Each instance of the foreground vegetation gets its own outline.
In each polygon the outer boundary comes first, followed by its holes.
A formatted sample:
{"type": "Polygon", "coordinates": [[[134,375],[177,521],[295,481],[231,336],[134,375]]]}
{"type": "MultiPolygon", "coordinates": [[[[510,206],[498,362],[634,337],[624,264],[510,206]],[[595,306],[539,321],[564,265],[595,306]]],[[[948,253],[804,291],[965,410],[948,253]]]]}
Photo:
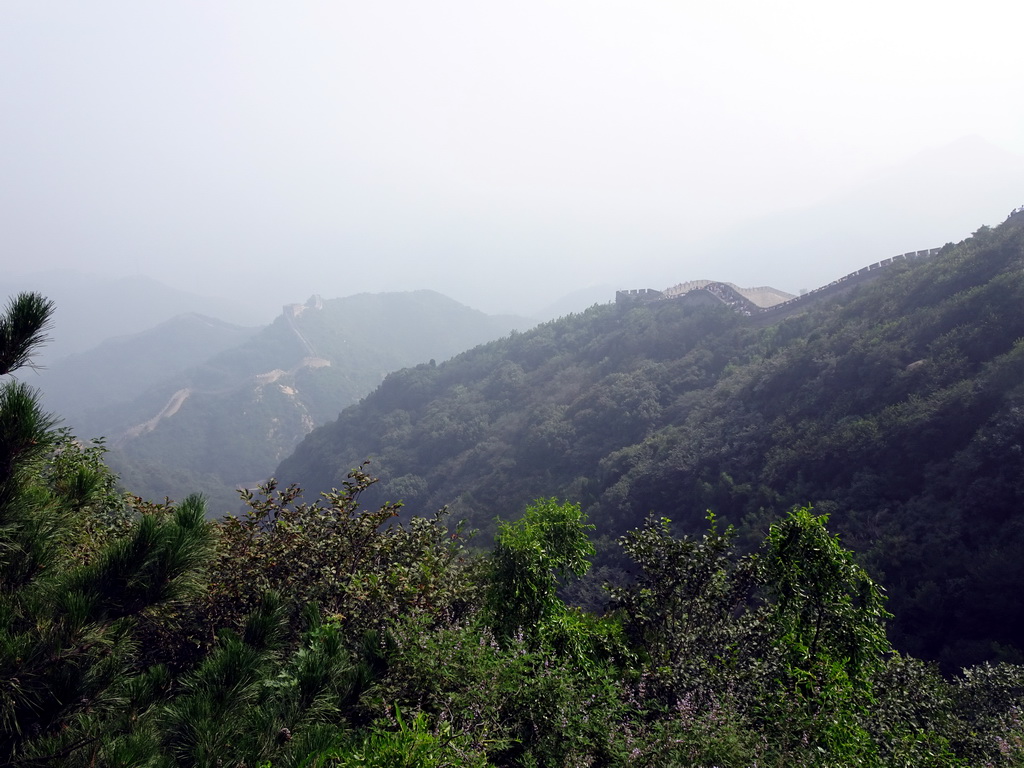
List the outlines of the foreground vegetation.
{"type": "MultiPolygon", "coordinates": [[[[619,540],[633,579],[611,591],[608,610],[599,615],[568,606],[559,590],[587,571],[593,552],[588,521],[578,505],[545,498],[532,503],[519,520],[500,524],[491,552],[476,555],[441,516],[397,520],[397,504],[364,510],[359,499],[374,481],[359,468],[336,490],[313,503],[302,503],[297,488],[269,484],[246,498],[248,514],[216,523],[205,520],[201,497],[159,506],[120,494],[98,447],[79,444],[40,411],[33,391],[8,377],[0,390],[0,766],[606,766],[995,766],[1024,764],[1024,668],[1007,664],[976,666],[946,679],[936,667],[894,652],[886,638],[885,595],[811,508],[795,508],[772,523],[756,553],[739,554],[734,531],[708,516],[703,536],[673,537],[668,520],[652,519],[619,540]]],[[[0,322],[0,376],[27,365],[52,308],[37,295],[16,298],[0,322]]]]}

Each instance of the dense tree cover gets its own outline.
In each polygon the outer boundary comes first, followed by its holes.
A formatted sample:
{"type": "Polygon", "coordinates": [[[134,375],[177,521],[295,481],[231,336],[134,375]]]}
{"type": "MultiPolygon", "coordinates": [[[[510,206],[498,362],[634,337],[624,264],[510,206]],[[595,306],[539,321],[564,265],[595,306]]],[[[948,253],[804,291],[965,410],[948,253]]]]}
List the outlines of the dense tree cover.
{"type": "Polygon", "coordinates": [[[88,741],[91,716],[117,704],[118,688],[132,664],[140,627],[167,605],[188,595],[198,585],[197,570],[212,543],[210,527],[204,522],[201,499],[190,497],[169,514],[129,514],[115,489],[114,479],[99,460],[98,446],[83,446],[53,426],[56,420],[41,411],[34,390],[9,376],[30,362],[31,351],[43,340],[53,306],[35,294],[23,294],[11,302],[0,322],[0,373],[8,376],[0,387],[0,681],[1,762],[6,765],[48,765],[88,741]]]}
{"type": "MultiPolygon", "coordinates": [[[[927,260],[894,265],[878,280],[777,322],[670,302],[641,307],[602,306],[472,350],[438,366],[423,365],[392,374],[367,398],[309,436],[276,472],[311,489],[328,489],[367,456],[382,479],[376,500],[405,500],[410,508],[447,506],[488,534],[507,503],[522,508],[538,495],[575,498],[604,534],[618,535],[640,524],[649,513],[672,517],[681,532],[697,533],[707,508],[737,527],[742,545],[756,547],[771,523],[795,505],[811,504],[830,515],[831,523],[887,588],[896,614],[891,636],[900,649],[941,662],[949,670],[986,659],[1020,660],[1024,642],[1024,571],[1017,553],[1024,547],[1024,311],[1024,227],[1017,216],[927,260]]],[[[602,577],[622,563],[598,545],[602,577]]]]}
{"type": "MultiPolygon", "coordinates": [[[[916,766],[1019,765],[1024,758],[1024,667],[982,665],[945,680],[935,667],[894,652],[886,640],[884,596],[877,585],[812,510],[798,507],[771,524],[757,552],[742,554],[733,527],[722,528],[712,515],[703,536],[676,538],[668,520],[651,519],[619,540],[634,580],[610,590],[608,610],[599,615],[565,604],[558,587],[585,574],[594,553],[587,518],[578,504],[539,498],[516,521],[502,522],[492,552],[478,555],[439,516],[399,519],[397,504],[366,509],[361,499],[376,481],[359,468],[319,501],[303,503],[298,489],[270,483],[244,498],[249,513],[212,524],[204,519],[202,498],[192,496],[172,507],[121,495],[102,461],[102,446],[84,446],[53,426],[30,389],[7,376],[0,394],[0,766],[133,767],[417,766],[916,766]]],[[[0,376],[24,366],[44,330],[50,307],[39,296],[19,296],[0,320],[0,376]]]]}

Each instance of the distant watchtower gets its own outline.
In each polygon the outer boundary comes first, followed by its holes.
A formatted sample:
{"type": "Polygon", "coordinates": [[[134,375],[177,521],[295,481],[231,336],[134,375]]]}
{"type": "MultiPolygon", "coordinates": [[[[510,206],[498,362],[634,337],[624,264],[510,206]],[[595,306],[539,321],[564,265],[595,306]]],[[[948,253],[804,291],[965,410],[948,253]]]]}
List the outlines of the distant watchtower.
{"type": "Polygon", "coordinates": [[[620,290],[616,291],[616,304],[622,306],[631,306],[658,301],[664,298],[664,292],[653,289],[632,289],[628,290],[620,290]]]}

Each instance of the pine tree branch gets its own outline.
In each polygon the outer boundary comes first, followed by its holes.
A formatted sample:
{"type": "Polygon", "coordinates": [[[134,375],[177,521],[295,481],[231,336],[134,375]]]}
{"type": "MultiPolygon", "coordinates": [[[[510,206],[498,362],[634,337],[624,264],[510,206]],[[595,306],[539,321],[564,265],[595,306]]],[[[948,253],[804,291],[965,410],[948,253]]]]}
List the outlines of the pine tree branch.
{"type": "Polygon", "coordinates": [[[9,302],[0,320],[0,376],[27,365],[31,367],[31,357],[36,348],[47,342],[50,338],[45,334],[50,327],[55,304],[38,293],[28,292],[19,294],[9,302]]]}

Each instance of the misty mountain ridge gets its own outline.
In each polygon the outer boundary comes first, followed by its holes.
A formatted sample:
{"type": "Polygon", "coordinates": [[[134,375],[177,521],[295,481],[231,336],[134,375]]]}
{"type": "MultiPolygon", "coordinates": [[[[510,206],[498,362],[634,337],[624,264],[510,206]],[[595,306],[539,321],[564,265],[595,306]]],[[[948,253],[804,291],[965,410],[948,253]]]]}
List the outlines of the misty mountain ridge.
{"type": "MultiPolygon", "coordinates": [[[[708,275],[717,280],[746,285],[768,284],[793,293],[827,283],[835,276],[896,253],[961,240],[982,222],[995,224],[1005,215],[1008,201],[1017,205],[1024,185],[1024,159],[977,137],[966,137],[866,176],[861,183],[802,206],[765,215],[737,217],[716,230],[687,230],[676,245],[637,244],[639,250],[613,262],[591,265],[548,282],[534,280],[530,271],[499,286],[465,283],[466,277],[454,271],[427,278],[422,284],[492,314],[511,313],[544,321],[612,301],[615,290],[636,285],[637,274],[648,275],[643,283],[665,286],[688,276],[708,275]]],[[[57,334],[40,359],[44,365],[70,353],[84,351],[110,337],[140,332],[183,312],[196,312],[244,326],[269,323],[281,306],[280,286],[287,282],[292,297],[338,294],[329,285],[306,276],[283,277],[278,267],[249,264],[235,282],[208,282],[201,290],[222,298],[201,297],[137,274],[114,279],[65,271],[7,276],[0,281],[7,296],[22,290],[37,290],[58,302],[57,334]]],[[[365,270],[346,282],[351,291],[392,291],[384,278],[365,270]]]]}
{"type": "Polygon", "coordinates": [[[265,322],[270,315],[253,307],[242,298],[222,298],[197,295],[140,275],[113,278],[69,270],[0,277],[0,288],[7,296],[23,291],[36,291],[55,302],[54,329],[49,342],[42,349],[37,362],[45,367],[66,356],[88,351],[107,340],[145,332],[179,315],[192,313],[222,320],[238,326],[254,326],[265,322]]]}
{"type": "Polygon", "coordinates": [[[88,412],[119,405],[137,397],[148,389],[160,386],[214,355],[243,343],[258,332],[259,328],[239,326],[198,313],[185,313],[174,317],[140,333],[108,339],[88,351],[66,356],[41,369],[31,383],[41,388],[44,405],[50,410],[63,416],[72,428],[84,427],[87,432],[94,432],[83,419],[88,412]]]}
{"type": "Polygon", "coordinates": [[[111,448],[110,461],[128,487],[153,499],[176,495],[182,487],[197,488],[210,496],[213,515],[235,508],[235,487],[261,481],[304,435],[371,390],[390,371],[431,358],[442,359],[529,323],[521,318],[490,317],[430,290],[397,294],[367,294],[324,300],[316,295],[303,304],[287,304],[273,323],[261,329],[247,329],[196,315],[183,315],[137,336],[110,340],[91,351],[62,360],[43,376],[48,403],[58,404],[80,437],[105,436],[111,448]]]}

